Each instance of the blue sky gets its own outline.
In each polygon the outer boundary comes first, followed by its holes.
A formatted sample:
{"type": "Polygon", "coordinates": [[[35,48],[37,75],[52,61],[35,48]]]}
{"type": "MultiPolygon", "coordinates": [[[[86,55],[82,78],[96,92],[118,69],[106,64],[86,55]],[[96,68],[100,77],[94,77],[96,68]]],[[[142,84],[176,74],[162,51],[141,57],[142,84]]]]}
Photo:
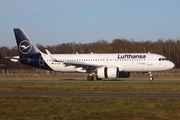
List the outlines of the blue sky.
{"type": "Polygon", "coordinates": [[[15,38],[14,37],[13,28],[22,28],[35,44],[40,44],[45,46],[50,45],[55,45],[65,43],[70,43],[74,42],[79,43],[88,43],[95,42],[99,40],[105,40],[110,42],[117,38],[123,38],[136,41],[146,41],[148,40],[155,41],[159,39],[168,40],[166,39],[171,39],[175,40],[180,39],[180,0],[1,0],[0,3],[0,46],[4,46],[11,47],[16,46],[15,38]]]}

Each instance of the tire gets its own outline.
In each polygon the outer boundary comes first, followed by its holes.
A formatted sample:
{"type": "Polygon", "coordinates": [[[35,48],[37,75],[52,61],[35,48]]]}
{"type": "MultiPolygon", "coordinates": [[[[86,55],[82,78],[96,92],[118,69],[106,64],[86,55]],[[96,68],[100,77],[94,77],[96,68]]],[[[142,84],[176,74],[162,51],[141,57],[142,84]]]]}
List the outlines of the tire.
{"type": "Polygon", "coordinates": [[[153,77],[149,77],[149,80],[152,81],[155,79],[153,77]]]}
{"type": "Polygon", "coordinates": [[[88,76],[87,79],[89,81],[93,81],[94,79],[94,77],[92,76],[88,76]]]}

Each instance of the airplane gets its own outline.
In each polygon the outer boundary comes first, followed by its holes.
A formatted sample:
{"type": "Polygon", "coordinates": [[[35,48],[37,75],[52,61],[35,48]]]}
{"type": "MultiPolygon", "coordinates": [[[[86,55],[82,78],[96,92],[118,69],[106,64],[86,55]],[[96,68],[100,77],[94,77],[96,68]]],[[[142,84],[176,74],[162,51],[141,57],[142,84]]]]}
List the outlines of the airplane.
{"type": "Polygon", "coordinates": [[[149,79],[150,81],[154,80],[154,78],[152,72],[157,71],[161,71],[168,70],[174,68],[174,63],[170,61],[165,57],[161,55],[148,52],[149,53],[107,53],[109,54],[103,53],[99,54],[95,53],[85,54],[52,54],[46,49],[45,48],[46,53],[42,53],[29,38],[24,31],[20,28],[14,28],[14,33],[19,53],[19,56],[15,56],[11,58],[11,61],[15,62],[19,62],[22,64],[39,68],[53,71],[68,72],[74,72],[89,73],[87,80],[92,81],[96,76],[96,80],[101,80],[104,78],[126,78],[130,77],[130,73],[133,72],[148,72],[149,74],[149,79]]]}

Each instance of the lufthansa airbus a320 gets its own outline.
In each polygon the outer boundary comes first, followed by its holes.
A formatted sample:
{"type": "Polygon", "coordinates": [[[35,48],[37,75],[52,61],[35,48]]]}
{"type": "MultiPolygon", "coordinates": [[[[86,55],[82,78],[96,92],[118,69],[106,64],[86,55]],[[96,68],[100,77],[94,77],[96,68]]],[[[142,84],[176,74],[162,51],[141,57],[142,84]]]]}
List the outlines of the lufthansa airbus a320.
{"type": "Polygon", "coordinates": [[[19,62],[26,65],[48,70],[64,72],[75,72],[90,73],[86,80],[94,80],[95,75],[97,80],[101,80],[103,78],[126,78],[130,77],[130,72],[149,72],[149,80],[154,80],[153,76],[151,72],[168,70],[174,68],[174,63],[170,61],[165,57],[161,55],[157,54],[149,53],[124,53],[102,54],[92,54],[94,53],[88,54],[51,54],[46,48],[46,53],[42,53],[33,43],[28,37],[23,30],[19,28],[15,28],[14,31],[19,53],[19,56],[15,56],[10,59],[15,62],[19,62]]]}

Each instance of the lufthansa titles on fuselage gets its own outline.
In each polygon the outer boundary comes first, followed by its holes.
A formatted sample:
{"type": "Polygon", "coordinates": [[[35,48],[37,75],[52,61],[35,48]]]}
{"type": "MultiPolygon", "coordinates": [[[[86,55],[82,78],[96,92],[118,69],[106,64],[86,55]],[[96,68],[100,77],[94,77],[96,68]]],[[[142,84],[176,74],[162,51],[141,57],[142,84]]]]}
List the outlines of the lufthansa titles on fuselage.
{"type": "Polygon", "coordinates": [[[142,55],[128,54],[122,55],[124,54],[120,55],[118,55],[118,59],[123,59],[128,58],[137,59],[135,58],[141,59],[145,59],[146,57],[146,55],[142,55]]]}

